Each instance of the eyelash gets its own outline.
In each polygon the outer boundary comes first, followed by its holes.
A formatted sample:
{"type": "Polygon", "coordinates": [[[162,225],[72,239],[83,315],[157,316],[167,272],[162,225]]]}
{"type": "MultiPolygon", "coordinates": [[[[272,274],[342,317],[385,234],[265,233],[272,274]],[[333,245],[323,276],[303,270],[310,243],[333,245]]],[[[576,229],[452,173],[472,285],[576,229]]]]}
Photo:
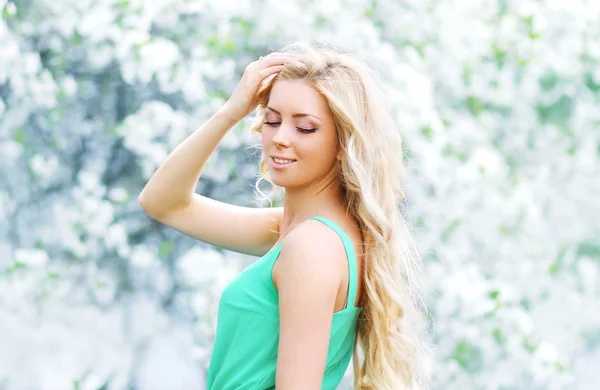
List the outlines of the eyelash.
{"type": "MultiPolygon", "coordinates": [[[[306,129],[298,127],[296,127],[300,132],[305,133],[311,133],[317,130],[316,128],[310,129],[306,129]]],[[[274,126],[279,125],[282,123],[280,122],[269,122],[267,121],[263,123],[270,126],[274,126]]]]}

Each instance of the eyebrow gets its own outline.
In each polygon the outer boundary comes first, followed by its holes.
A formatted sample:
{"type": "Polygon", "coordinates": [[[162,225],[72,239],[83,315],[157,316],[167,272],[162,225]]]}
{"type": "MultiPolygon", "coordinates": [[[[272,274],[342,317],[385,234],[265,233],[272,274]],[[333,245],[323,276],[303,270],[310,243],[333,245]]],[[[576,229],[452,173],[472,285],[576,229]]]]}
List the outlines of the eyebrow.
{"type": "MultiPolygon", "coordinates": [[[[313,117],[321,121],[321,119],[315,115],[303,113],[296,113],[292,115],[293,118],[300,117],[309,117],[307,116],[313,117]]],[[[266,108],[271,111],[275,112],[277,114],[281,115],[280,112],[272,108],[267,106],[266,108]]]]}

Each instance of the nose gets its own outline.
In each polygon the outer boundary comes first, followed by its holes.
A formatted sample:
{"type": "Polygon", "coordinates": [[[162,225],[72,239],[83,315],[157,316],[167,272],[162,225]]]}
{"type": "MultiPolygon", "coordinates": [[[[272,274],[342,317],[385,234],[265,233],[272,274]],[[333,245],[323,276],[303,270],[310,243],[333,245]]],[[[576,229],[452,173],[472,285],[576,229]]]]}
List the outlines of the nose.
{"type": "Polygon", "coordinates": [[[290,147],[290,142],[291,136],[295,127],[287,125],[282,122],[276,131],[272,138],[272,142],[276,145],[280,147],[290,147]]]}

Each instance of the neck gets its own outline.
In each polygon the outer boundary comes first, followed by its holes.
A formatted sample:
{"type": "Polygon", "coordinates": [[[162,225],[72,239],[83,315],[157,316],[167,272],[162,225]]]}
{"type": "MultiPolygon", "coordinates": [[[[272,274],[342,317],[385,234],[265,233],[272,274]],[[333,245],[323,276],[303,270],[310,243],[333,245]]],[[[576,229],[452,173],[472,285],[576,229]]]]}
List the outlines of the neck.
{"type": "Polygon", "coordinates": [[[284,214],[281,229],[282,234],[286,234],[290,230],[302,222],[311,217],[320,215],[325,217],[344,212],[345,197],[342,185],[338,180],[331,180],[309,188],[286,188],[284,200],[284,214]]]}

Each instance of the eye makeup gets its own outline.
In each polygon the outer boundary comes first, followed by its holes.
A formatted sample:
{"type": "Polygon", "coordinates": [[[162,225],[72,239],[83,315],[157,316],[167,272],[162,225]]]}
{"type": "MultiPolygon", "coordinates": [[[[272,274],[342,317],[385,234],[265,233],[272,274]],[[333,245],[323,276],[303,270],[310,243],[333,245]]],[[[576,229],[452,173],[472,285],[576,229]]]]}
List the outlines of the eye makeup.
{"type": "MultiPolygon", "coordinates": [[[[316,131],[318,129],[316,128],[308,128],[296,127],[297,129],[298,130],[303,133],[312,133],[316,131]]],[[[264,124],[269,126],[276,127],[280,125],[282,123],[280,122],[274,122],[265,121],[264,124]]]]}

